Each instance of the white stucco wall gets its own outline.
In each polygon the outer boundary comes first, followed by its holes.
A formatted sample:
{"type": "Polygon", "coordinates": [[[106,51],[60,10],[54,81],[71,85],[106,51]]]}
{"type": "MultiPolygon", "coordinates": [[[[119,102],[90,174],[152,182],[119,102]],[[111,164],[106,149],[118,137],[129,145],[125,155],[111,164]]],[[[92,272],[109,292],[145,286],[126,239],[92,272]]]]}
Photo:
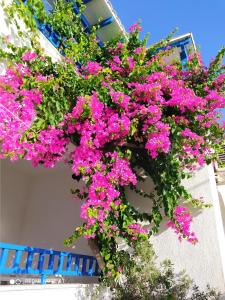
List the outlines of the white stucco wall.
{"type": "Polygon", "coordinates": [[[222,214],[223,228],[225,228],[225,184],[221,185],[219,185],[217,186],[219,197],[220,209],[222,214]]]}
{"type": "MultiPolygon", "coordinates": [[[[0,289],[0,298],[6,300],[16,299],[19,300],[41,300],[39,299],[48,300],[52,299],[56,300],[60,300],[64,299],[69,300],[92,300],[91,295],[96,287],[96,285],[76,284],[62,284],[64,285],[58,284],[60,285],[33,286],[2,286],[0,289]]],[[[104,294],[105,297],[101,299],[109,300],[107,290],[104,294]]]]}
{"type": "MultiPolygon", "coordinates": [[[[28,245],[59,250],[64,250],[63,241],[73,230],[75,226],[81,223],[79,216],[80,204],[71,198],[70,189],[74,184],[71,178],[71,172],[65,167],[59,165],[56,169],[44,170],[40,168],[34,171],[27,162],[19,162],[12,164],[5,160],[1,162],[1,210],[0,237],[1,241],[28,245]]],[[[164,226],[158,235],[151,239],[155,247],[159,260],[170,258],[173,262],[177,271],[185,269],[202,288],[208,283],[224,292],[224,275],[225,269],[224,262],[225,258],[224,221],[221,216],[221,210],[224,214],[224,209],[219,202],[212,166],[199,171],[195,178],[185,184],[195,197],[203,196],[206,202],[211,202],[214,206],[201,213],[194,211],[194,223],[193,227],[199,239],[199,243],[193,247],[184,241],[179,243],[175,234],[164,226]]],[[[22,40],[17,37],[15,27],[9,27],[0,6],[0,33],[7,36],[19,46],[22,40]]],[[[57,60],[61,58],[58,52],[41,33],[40,35],[41,43],[47,53],[57,60]]],[[[144,199],[139,198],[135,195],[130,193],[129,199],[141,210],[149,210],[151,204],[144,199]]],[[[85,239],[80,239],[74,249],[66,249],[79,253],[92,254],[85,239]]],[[[151,181],[147,181],[144,186],[149,192],[153,187],[151,181]]],[[[224,188],[219,188],[220,198],[225,198],[224,188]]]]}
{"type": "Polygon", "coordinates": [[[80,216],[80,208],[81,202],[73,197],[69,190],[77,183],[71,178],[71,174],[70,168],[60,164],[55,168],[51,169],[38,168],[33,170],[29,162],[19,161],[13,163],[7,160],[1,160],[1,181],[2,185],[1,192],[1,223],[0,227],[1,237],[1,241],[9,243],[15,243],[42,248],[69,251],[89,255],[93,255],[88,245],[86,239],[80,238],[73,248],[64,247],[63,242],[73,231],[74,228],[82,223],[80,216]]]}
{"type": "MultiPolygon", "coordinates": [[[[69,190],[73,184],[70,170],[64,166],[59,166],[55,169],[47,169],[40,168],[34,171],[29,162],[20,162],[10,163],[6,160],[0,161],[1,175],[0,199],[1,201],[0,240],[11,243],[16,243],[40,247],[52,248],[56,250],[70,250],[67,248],[63,247],[63,242],[66,237],[73,232],[74,227],[80,224],[79,211],[80,203],[73,200],[69,190]]],[[[14,25],[9,25],[7,17],[4,13],[2,6],[0,8],[0,36],[6,37],[18,47],[25,44],[29,45],[29,40],[25,40],[18,37],[17,30],[14,25]]],[[[53,46],[41,33],[39,33],[40,43],[47,55],[51,56],[54,61],[60,60],[62,58],[58,51],[53,46]]],[[[92,254],[86,240],[82,239],[73,250],[78,253],[88,254],[92,254]]],[[[4,72],[4,64],[0,66],[0,73],[4,72]]],[[[5,4],[11,2],[10,0],[5,0],[5,4]]],[[[25,29],[21,21],[21,28],[25,29]]]]}
{"type": "MultiPolygon", "coordinates": [[[[162,224],[161,228],[158,234],[150,239],[154,246],[157,255],[160,261],[166,259],[171,259],[174,264],[176,271],[186,270],[189,275],[193,278],[200,287],[204,288],[207,283],[225,292],[225,245],[224,226],[222,218],[222,211],[220,207],[215,178],[212,166],[208,166],[198,171],[193,178],[183,183],[195,198],[203,197],[204,201],[213,205],[213,207],[200,211],[189,207],[193,214],[193,229],[198,237],[199,241],[195,246],[185,241],[179,242],[176,235],[172,230],[167,228],[166,221],[162,224]]],[[[142,211],[150,210],[151,205],[146,198],[139,199],[135,193],[129,193],[129,198],[136,207],[142,211]]],[[[153,189],[153,183],[149,180],[141,185],[142,189],[149,192],[153,189]]],[[[224,189],[219,192],[225,197],[224,189]]]]}
{"type": "MultiPolygon", "coordinates": [[[[17,30],[15,26],[9,24],[8,19],[3,10],[2,6],[0,6],[0,36],[5,37],[6,37],[17,46],[21,46],[25,45],[30,46],[29,39],[25,39],[18,36],[17,34],[17,30]]],[[[53,61],[56,61],[61,59],[62,57],[59,53],[57,49],[49,42],[41,32],[39,32],[39,38],[41,47],[43,48],[46,54],[52,57],[53,61]]],[[[24,25],[23,22],[20,22],[21,28],[21,30],[26,30],[24,25]]],[[[3,0],[6,4],[11,2],[11,0],[3,0]]],[[[2,70],[2,66],[0,66],[0,73],[2,70]]],[[[0,46],[1,48],[1,43],[0,46]]]]}
{"type": "MultiPolygon", "coordinates": [[[[0,160],[1,168],[0,172],[1,176],[0,197],[0,241],[2,242],[22,245],[40,248],[57,250],[81,254],[95,256],[88,244],[87,240],[83,238],[79,238],[72,247],[65,247],[63,243],[65,239],[71,235],[75,227],[82,224],[80,217],[80,209],[81,201],[74,199],[69,190],[78,184],[71,178],[71,172],[69,168],[62,164],[58,164],[58,166],[52,169],[45,169],[41,167],[36,169],[32,168],[31,163],[24,161],[12,162],[6,160],[0,160]]],[[[98,282],[97,277],[65,277],[65,282],[72,282],[89,283],[98,282]]],[[[8,263],[13,260],[13,253],[9,254],[8,263]]],[[[9,277],[0,275],[0,280],[9,277]]]]}

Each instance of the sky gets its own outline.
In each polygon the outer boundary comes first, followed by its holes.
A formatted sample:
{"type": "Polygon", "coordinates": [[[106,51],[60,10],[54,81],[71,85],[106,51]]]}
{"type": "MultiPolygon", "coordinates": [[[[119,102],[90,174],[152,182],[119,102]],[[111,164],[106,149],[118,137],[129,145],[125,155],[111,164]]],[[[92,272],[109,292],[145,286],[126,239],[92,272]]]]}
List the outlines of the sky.
{"type": "MultiPolygon", "coordinates": [[[[225,44],[225,0],[189,0],[189,1],[173,0],[111,0],[111,2],[123,24],[126,30],[133,24],[139,20],[142,22],[143,34],[150,33],[150,38],[149,43],[153,43],[167,36],[173,30],[178,27],[180,29],[175,35],[180,35],[192,31],[196,45],[200,50],[205,64],[208,65],[210,61],[225,44]]],[[[225,108],[223,116],[225,120],[225,108]]]]}

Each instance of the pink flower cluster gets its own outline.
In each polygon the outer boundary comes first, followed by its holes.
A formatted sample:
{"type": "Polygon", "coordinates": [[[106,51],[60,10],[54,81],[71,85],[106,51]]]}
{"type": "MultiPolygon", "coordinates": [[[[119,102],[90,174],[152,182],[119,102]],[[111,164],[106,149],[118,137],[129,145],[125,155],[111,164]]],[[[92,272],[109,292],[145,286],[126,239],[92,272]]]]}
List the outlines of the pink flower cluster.
{"type": "Polygon", "coordinates": [[[27,51],[27,52],[23,54],[22,59],[22,61],[28,61],[29,62],[37,58],[38,56],[35,52],[27,51]]]}
{"type": "Polygon", "coordinates": [[[136,23],[132,25],[129,27],[129,32],[132,33],[136,31],[142,31],[142,28],[140,24],[138,23],[136,23]]]}
{"type": "Polygon", "coordinates": [[[100,64],[96,62],[90,61],[89,61],[85,67],[82,67],[82,70],[86,71],[88,75],[98,75],[99,73],[100,71],[101,73],[102,68],[100,64]]]}
{"type": "Polygon", "coordinates": [[[61,161],[63,157],[66,152],[66,147],[69,143],[69,139],[64,137],[64,133],[62,129],[57,129],[53,127],[49,126],[46,130],[43,130],[38,134],[37,139],[34,143],[27,143],[24,146],[26,150],[26,155],[25,153],[24,159],[31,160],[34,167],[38,166],[38,165],[43,163],[44,167],[50,168],[55,166],[56,162],[61,161]]]}
{"type": "Polygon", "coordinates": [[[193,244],[197,243],[199,241],[198,240],[194,232],[191,231],[190,227],[192,220],[192,218],[187,209],[188,208],[186,208],[182,206],[177,206],[174,211],[173,218],[173,220],[171,220],[167,223],[168,227],[172,228],[178,236],[178,238],[181,242],[182,238],[184,238],[189,242],[193,244]]]}
{"type": "Polygon", "coordinates": [[[163,123],[159,121],[160,122],[155,123],[155,129],[154,131],[149,133],[148,135],[148,139],[146,144],[145,147],[149,152],[150,156],[153,158],[157,157],[159,152],[163,153],[167,153],[169,152],[171,143],[169,137],[170,131],[170,127],[166,124],[163,123]],[[158,130],[156,133],[155,130],[158,130]]]}
{"type": "MultiPolygon", "coordinates": [[[[124,187],[137,184],[137,179],[135,173],[131,166],[130,161],[135,153],[134,149],[142,151],[152,159],[156,159],[159,155],[164,156],[175,149],[182,170],[204,165],[207,158],[211,155],[210,142],[214,138],[209,135],[222,127],[216,121],[217,110],[225,106],[225,99],[221,92],[224,88],[225,76],[219,75],[212,83],[211,88],[206,87],[201,97],[192,89],[193,70],[182,70],[174,65],[165,65],[163,58],[154,73],[157,57],[146,59],[146,47],[138,47],[131,52],[124,43],[118,42],[114,49],[109,49],[109,59],[105,64],[91,61],[81,68],[77,75],[83,80],[84,86],[93,86],[93,91],[87,95],[83,94],[76,99],[72,99],[75,103],[70,112],[65,115],[63,121],[56,127],[45,125],[45,129],[36,132],[32,130],[32,126],[39,117],[38,110],[44,101],[40,87],[50,79],[54,80],[53,74],[46,76],[40,72],[33,74],[31,62],[38,58],[37,54],[29,51],[22,56],[23,63],[7,70],[5,75],[0,76],[0,135],[1,157],[9,156],[13,161],[19,157],[32,161],[34,167],[41,163],[46,167],[53,167],[55,163],[63,159],[66,152],[71,138],[75,145],[68,155],[72,166],[72,171],[77,177],[81,176],[87,187],[86,199],[81,208],[81,216],[85,222],[83,227],[86,238],[94,238],[98,231],[109,236],[128,236],[132,240],[136,240],[143,235],[147,236],[148,231],[144,229],[130,216],[128,224],[121,226],[117,223],[113,224],[110,218],[118,219],[127,207],[124,203],[124,187]],[[24,76],[33,78],[38,86],[31,89],[25,88],[24,76]]],[[[189,230],[192,219],[186,208],[177,205],[174,211],[173,219],[167,225],[176,231],[180,239],[184,237],[193,244],[197,241],[195,234],[189,230]]],[[[129,29],[133,34],[141,30],[140,24],[135,24],[129,29]]]]}
{"type": "MultiPolygon", "coordinates": [[[[24,76],[31,76],[31,70],[22,64],[14,68],[8,69],[5,75],[0,76],[0,146],[1,144],[0,153],[1,158],[8,157],[12,160],[17,160],[22,157],[26,160],[31,160],[34,166],[42,164],[46,167],[53,167],[57,161],[61,160],[66,151],[66,147],[69,142],[69,139],[64,137],[64,130],[50,127],[37,133],[30,129],[37,116],[36,115],[36,109],[42,102],[42,92],[36,88],[28,90],[23,88],[23,84],[24,76]],[[23,138],[27,131],[27,139],[23,138]]],[[[36,54],[27,52],[23,57],[30,60],[36,58],[36,54]]]]}
{"type": "Polygon", "coordinates": [[[24,153],[23,145],[20,141],[23,136],[24,132],[29,129],[35,119],[36,115],[35,106],[41,103],[42,97],[41,92],[36,90],[26,90],[21,87],[23,82],[24,75],[30,73],[29,69],[22,65],[18,65],[16,69],[11,68],[7,70],[5,75],[0,75],[0,140],[1,146],[0,153],[1,157],[9,156],[12,161],[18,159],[18,155],[23,155],[24,153]]]}
{"type": "MultiPolygon", "coordinates": [[[[126,142],[126,138],[130,129],[130,119],[123,113],[119,115],[117,111],[110,108],[103,104],[98,98],[96,91],[93,95],[85,97],[79,97],[76,104],[71,113],[66,116],[65,120],[66,132],[69,134],[80,134],[80,143],[70,155],[73,162],[72,169],[75,174],[83,176],[84,182],[87,178],[91,178],[88,189],[88,195],[86,201],[81,208],[81,216],[86,222],[86,230],[91,230],[97,222],[101,227],[101,231],[105,231],[104,222],[112,211],[121,203],[119,186],[136,185],[136,177],[131,169],[129,161],[126,157],[119,156],[117,152],[103,152],[105,145],[114,141],[122,145],[126,142]]],[[[113,93],[112,91],[111,96],[117,101],[118,97],[122,100],[127,97],[122,93],[113,93]]],[[[112,225],[109,229],[107,226],[107,234],[114,235],[120,232],[112,225]]],[[[89,238],[93,236],[89,234],[84,237],[89,238]]]]}
{"type": "Polygon", "coordinates": [[[133,224],[129,224],[128,227],[129,228],[128,233],[132,235],[131,240],[136,240],[138,239],[138,235],[141,234],[147,235],[149,232],[149,230],[142,227],[140,224],[136,223],[131,223],[133,224]]]}

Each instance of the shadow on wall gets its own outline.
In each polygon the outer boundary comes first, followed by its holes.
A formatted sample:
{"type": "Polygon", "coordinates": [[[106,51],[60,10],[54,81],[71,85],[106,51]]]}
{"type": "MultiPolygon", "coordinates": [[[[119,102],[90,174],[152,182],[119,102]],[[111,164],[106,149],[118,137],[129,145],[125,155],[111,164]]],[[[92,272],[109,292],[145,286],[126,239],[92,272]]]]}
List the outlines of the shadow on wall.
{"type": "Polygon", "coordinates": [[[224,232],[225,230],[225,187],[224,185],[224,189],[220,191],[220,190],[218,191],[219,197],[220,208],[222,217],[224,232]],[[222,194],[224,191],[224,195],[222,194]]]}
{"type": "MultiPolygon", "coordinates": [[[[186,186],[188,191],[192,194],[194,198],[199,198],[201,197],[206,198],[205,201],[206,203],[211,202],[206,196],[204,190],[204,186],[208,184],[208,180],[205,176],[201,176],[201,170],[199,170],[200,174],[195,174],[193,178],[183,181],[184,186],[186,186]],[[202,190],[202,195],[201,193],[202,190]]],[[[139,212],[145,212],[150,213],[152,209],[153,203],[151,199],[143,197],[127,188],[126,194],[129,201],[139,212]]],[[[149,194],[154,192],[154,184],[151,178],[147,177],[145,181],[138,183],[137,188],[145,193],[149,194]]],[[[181,199],[180,204],[188,208],[191,212],[193,218],[197,217],[203,210],[199,208],[194,208],[193,205],[186,203],[181,199]]],[[[167,224],[168,219],[162,221],[158,235],[168,229],[167,224]]],[[[164,212],[162,208],[162,215],[164,215],[164,212]]]]}
{"type": "Polygon", "coordinates": [[[7,243],[18,244],[40,248],[72,252],[88,255],[93,255],[87,242],[88,241],[81,237],[73,247],[64,247],[63,243],[65,238],[71,235],[75,227],[81,224],[80,211],[81,201],[74,198],[70,191],[71,188],[77,188],[79,184],[71,178],[71,172],[69,168],[62,164],[58,164],[54,169],[45,169],[41,167],[34,169],[29,162],[22,161],[12,162],[5,160],[1,160],[1,181],[2,185],[1,194],[1,211],[0,240],[7,243]]]}

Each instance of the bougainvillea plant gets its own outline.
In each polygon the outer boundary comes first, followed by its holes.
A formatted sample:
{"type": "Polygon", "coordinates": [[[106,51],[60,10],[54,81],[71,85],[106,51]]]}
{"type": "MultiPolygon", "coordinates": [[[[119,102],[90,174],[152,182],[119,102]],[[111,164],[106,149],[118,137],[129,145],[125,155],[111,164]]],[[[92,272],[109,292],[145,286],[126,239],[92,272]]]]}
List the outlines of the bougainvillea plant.
{"type": "MultiPolygon", "coordinates": [[[[160,51],[155,51],[161,46],[166,46],[169,41],[163,41],[152,46],[146,46],[146,40],[139,40],[140,25],[136,24],[131,27],[127,39],[119,37],[102,48],[98,47],[93,36],[82,39],[77,43],[67,44],[66,55],[59,62],[52,62],[51,58],[46,56],[36,40],[32,44],[33,48],[16,47],[4,38],[2,42],[5,50],[1,50],[1,59],[7,62],[6,72],[0,78],[0,157],[15,160],[22,159],[32,161],[34,166],[54,167],[60,161],[70,165],[74,179],[84,181],[83,190],[74,189],[73,193],[82,200],[81,211],[82,225],[76,228],[71,237],[65,243],[70,244],[83,235],[86,239],[96,239],[106,263],[105,271],[116,276],[119,266],[119,259],[116,255],[117,243],[118,238],[125,239],[128,244],[137,243],[147,239],[157,231],[163,218],[169,218],[168,224],[178,235],[179,239],[185,238],[192,243],[197,243],[197,238],[190,228],[192,219],[187,209],[180,204],[186,201],[195,201],[182,184],[182,180],[189,177],[196,169],[212,162],[216,155],[216,150],[224,137],[224,125],[218,121],[220,108],[225,107],[225,68],[221,63],[225,50],[222,49],[208,67],[204,66],[196,52],[191,53],[184,69],[179,60],[171,60],[171,54],[173,50],[167,47],[160,51]],[[142,196],[149,199],[150,213],[140,213],[130,203],[126,193],[129,188],[137,193],[137,197],[142,196]],[[146,176],[151,178],[155,187],[154,191],[148,193],[138,189],[138,182],[143,181],[146,176]],[[85,49],[91,49],[91,55],[84,56],[85,49]],[[82,66],[79,70],[75,63],[82,60],[82,66]]],[[[51,25],[54,26],[54,15],[50,15],[51,25]]],[[[10,6],[6,10],[10,15],[10,6]]],[[[76,25],[81,26],[76,18],[76,25]]]]}

